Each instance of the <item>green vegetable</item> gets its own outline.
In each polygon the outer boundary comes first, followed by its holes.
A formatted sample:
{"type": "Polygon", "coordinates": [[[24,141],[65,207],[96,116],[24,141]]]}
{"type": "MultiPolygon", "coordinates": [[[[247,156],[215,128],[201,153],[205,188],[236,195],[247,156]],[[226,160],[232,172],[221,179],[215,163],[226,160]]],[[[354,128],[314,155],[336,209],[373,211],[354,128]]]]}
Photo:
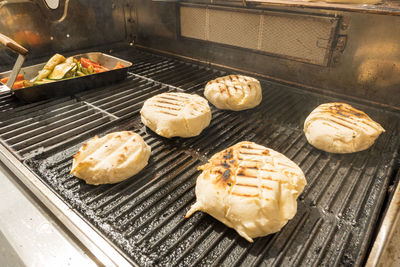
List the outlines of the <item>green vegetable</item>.
{"type": "Polygon", "coordinates": [[[87,68],[89,73],[90,74],[91,74],[95,73],[94,69],[92,65],[91,65],[87,68]]]}
{"type": "Polygon", "coordinates": [[[34,83],[32,81],[28,81],[26,80],[23,82],[24,86],[24,87],[28,87],[33,86],[34,83]]]}
{"type": "Polygon", "coordinates": [[[32,85],[40,85],[49,83],[54,82],[54,80],[46,79],[42,79],[44,80],[34,82],[32,85]]]}
{"type": "Polygon", "coordinates": [[[85,76],[87,75],[82,72],[78,70],[77,73],[76,71],[77,76],[85,76]]]}
{"type": "Polygon", "coordinates": [[[46,64],[42,70],[40,71],[37,77],[31,80],[32,82],[41,80],[48,77],[52,72],[55,67],[66,60],[65,57],[59,54],[55,54],[46,64]]]}
{"type": "Polygon", "coordinates": [[[75,58],[71,57],[67,58],[59,54],[55,54],[46,64],[36,77],[28,81],[24,81],[24,87],[27,87],[35,85],[39,85],[48,83],[53,82],[56,80],[71,79],[71,78],[80,77],[100,72],[100,71],[109,70],[102,66],[97,63],[85,58],[75,58]]]}
{"type": "Polygon", "coordinates": [[[77,68],[77,66],[75,62],[74,63],[72,58],[68,58],[65,63],[59,64],[57,65],[48,77],[49,79],[54,80],[59,80],[65,78],[63,77],[68,77],[67,75],[72,69],[72,71],[77,68]]]}
{"type": "Polygon", "coordinates": [[[90,74],[87,68],[83,67],[81,67],[81,72],[85,74],[85,75],[89,75],[90,74]]]}

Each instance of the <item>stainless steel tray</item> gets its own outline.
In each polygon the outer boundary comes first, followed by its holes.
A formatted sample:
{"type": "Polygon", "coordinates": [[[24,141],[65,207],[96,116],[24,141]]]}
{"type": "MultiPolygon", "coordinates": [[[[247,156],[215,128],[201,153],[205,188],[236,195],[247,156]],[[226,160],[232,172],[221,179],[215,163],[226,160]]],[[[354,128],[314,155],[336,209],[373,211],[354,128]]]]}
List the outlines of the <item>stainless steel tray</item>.
{"type": "MultiPolygon", "coordinates": [[[[99,52],[91,52],[72,56],[77,58],[84,57],[96,62],[105,67],[110,69],[109,71],[63,80],[57,81],[50,83],[24,88],[12,90],[13,93],[20,99],[27,102],[34,102],[46,99],[67,96],[89,89],[106,85],[125,79],[127,75],[128,69],[132,64],[131,62],[99,52]],[[118,69],[113,69],[118,62],[120,62],[126,67],[118,69]]],[[[44,66],[47,63],[43,63],[22,68],[19,74],[23,74],[25,79],[29,80],[35,77],[44,66]]],[[[9,71],[0,73],[0,79],[11,76],[11,71],[9,71]]]]}

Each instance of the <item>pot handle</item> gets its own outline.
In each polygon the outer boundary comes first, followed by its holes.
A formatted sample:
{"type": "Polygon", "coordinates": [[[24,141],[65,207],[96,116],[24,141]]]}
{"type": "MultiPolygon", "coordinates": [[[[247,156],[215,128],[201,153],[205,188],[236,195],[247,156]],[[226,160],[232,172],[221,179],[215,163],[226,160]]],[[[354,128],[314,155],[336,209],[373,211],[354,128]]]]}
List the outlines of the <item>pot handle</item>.
{"type": "Polygon", "coordinates": [[[8,37],[0,33],[0,43],[1,43],[7,47],[24,56],[28,54],[28,50],[24,48],[24,47],[20,45],[16,42],[8,37]]]}

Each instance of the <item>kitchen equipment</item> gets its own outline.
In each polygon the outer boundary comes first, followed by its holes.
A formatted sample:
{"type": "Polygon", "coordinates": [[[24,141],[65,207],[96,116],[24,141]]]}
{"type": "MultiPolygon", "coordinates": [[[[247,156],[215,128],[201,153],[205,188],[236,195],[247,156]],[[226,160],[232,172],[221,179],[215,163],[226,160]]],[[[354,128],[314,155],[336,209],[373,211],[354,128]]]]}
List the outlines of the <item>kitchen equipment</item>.
{"type": "MultiPolygon", "coordinates": [[[[400,105],[398,87],[399,37],[400,9],[397,2],[386,2],[379,5],[344,5],[279,1],[273,3],[248,1],[189,1],[105,0],[100,4],[83,1],[71,1],[58,20],[59,9],[49,15],[55,22],[47,24],[52,38],[45,39],[60,53],[80,54],[86,51],[99,51],[134,62],[125,80],[64,97],[26,104],[6,93],[0,97],[0,158],[20,179],[104,265],[155,265],[312,266],[360,266],[368,262],[381,263],[379,244],[374,241],[383,220],[379,242],[388,242],[394,218],[384,212],[398,203],[398,197],[390,191],[399,183],[400,105]],[[309,182],[298,202],[298,214],[278,233],[257,239],[249,244],[233,231],[206,214],[200,212],[185,220],[183,216],[195,200],[194,189],[199,166],[214,153],[242,140],[254,141],[285,154],[302,168],[309,182]],[[257,108],[241,112],[223,111],[212,108],[213,118],[210,126],[198,137],[186,139],[164,139],[141,125],[139,111],[144,101],[155,94],[171,91],[180,91],[202,95],[205,84],[211,79],[233,73],[250,75],[259,79],[263,89],[263,101],[257,108]],[[118,130],[132,130],[142,135],[153,151],[148,166],[137,176],[115,185],[91,186],[69,174],[72,158],[83,142],[95,136],[118,130]],[[371,148],[359,153],[340,155],[322,152],[308,144],[302,131],[305,117],[319,104],[334,101],[346,102],[364,111],[386,129],[371,148]],[[99,25],[103,27],[89,33],[83,25],[99,25]]],[[[46,57],[30,49],[34,62],[44,62],[46,57]]],[[[38,13],[20,8],[20,15],[36,18],[38,13]]],[[[5,5],[9,12],[17,10],[5,5]]],[[[8,59],[1,52],[0,59],[8,59]]]]}
{"type": "MultiPolygon", "coordinates": [[[[71,79],[66,79],[19,89],[13,90],[13,93],[20,99],[27,102],[33,102],[43,100],[50,98],[67,96],[88,89],[101,86],[122,80],[127,76],[128,69],[133,63],[99,52],[90,52],[72,56],[78,59],[84,57],[96,62],[105,67],[110,69],[109,71],[97,73],[71,79]],[[117,69],[113,69],[119,61],[124,67],[117,69]]],[[[37,74],[43,68],[46,63],[44,63],[22,68],[21,72],[27,80],[34,78],[37,74]]],[[[9,71],[0,73],[0,78],[8,77],[13,73],[9,71]]]]}
{"type": "MultiPolygon", "coordinates": [[[[15,81],[19,73],[24,62],[25,58],[29,51],[8,37],[0,33],[0,42],[7,47],[13,50],[19,54],[17,59],[11,72],[10,72],[8,81],[6,85],[9,89],[13,87],[15,81]]],[[[2,91],[7,90],[3,86],[0,90],[2,91]]]]}

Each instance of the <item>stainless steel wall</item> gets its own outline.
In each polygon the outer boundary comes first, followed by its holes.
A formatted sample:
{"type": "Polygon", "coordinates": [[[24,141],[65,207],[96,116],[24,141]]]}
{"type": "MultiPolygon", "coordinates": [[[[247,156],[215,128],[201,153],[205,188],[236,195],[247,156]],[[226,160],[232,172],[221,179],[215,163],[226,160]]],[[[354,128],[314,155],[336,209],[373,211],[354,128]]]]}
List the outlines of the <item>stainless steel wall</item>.
{"type": "MultiPolygon", "coordinates": [[[[60,0],[60,7],[55,10],[48,9],[42,0],[11,0],[0,2],[0,31],[19,42],[30,50],[26,65],[43,56],[102,45],[109,46],[117,42],[134,43],[141,46],[160,50],[212,64],[218,64],[308,87],[365,99],[400,109],[400,16],[381,15],[377,14],[305,8],[266,6],[259,8],[240,8],[240,12],[252,14],[261,13],[268,17],[273,13],[289,15],[292,22],[298,17],[300,22],[315,17],[322,18],[321,22],[332,19],[332,23],[326,23],[332,30],[331,40],[317,40],[316,47],[326,46],[323,60],[307,62],[296,57],[282,55],[284,48],[279,50],[280,55],[226,45],[233,42],[218,43],[181,37],[180,5],[189,1],[111,0],[60,0]]],[[[285,40],[285,46],[297,38],[290,39],[290,29],[281,30],[268,23],[269,30],[260,39],[268,40],[269,46],[275,42],[279,45],[285,40]]],[[[16,55],[4,47],[0,47],[0,70],[4,70],[14,63],[16,55]]],[[[242,1],[213,1],[234,7],[231,12],[236,12],[242,1]]],[[[246,34],[246,27],[238,27],[236,35],[246,34]]],[[[185,23],[198,23],[193,17],[193,22],[186,16],[185,23]]],[[[307,33],[307,29],[300,24],[298,30],[307,33]]],[[[215,5],[202,5],[213,9],[215,5]]],[[[312,43],[307,45],[307,49],[312,49],[312,43]]],[[[315,51],[310,50],[310,59],[315,51]]]]}
{"type": "MultiPolygon", "coordinates": [[[[365,99],[400,108],[400,16],[396,16],[351,12],[301,8],[292,8],[265,6],[263,11],[267,13],[271,11],[290,12],[291,16],[298,14],[298,16],[311,15],[324,16],[338,18],[340,22],[333,37],[330,58],[327,66],[319,66],[280,56],[265,54],[252,50],[180,37],[179,6],[175,3],[158,2],[142,0],[134,0],[139,31],[136,43],[145,46],[204,61],[208,63],[216,63],[282,80],[323,90],[365,99]]],[[[198,23],[194,18],[192,23],[198,23]]],[[[273,36],[269,38],[277,38],[273,36]]]]}
{"type": "MultiPolygon", "coordinates": [[[[12,38],[27,48],[30,52],[26,64],[38,57],[51,54],[77,50],[82,48],[123,41],[126,40],[127,36],[125,25],[125,13],[126,5],[124,1],[120,1],[104,0],[100,1],[94,0],[60,0],[60,5],[55,11],[48,8],[43,0],[10,0],[0,2],[0,32],[12,38]]],[[[0,68],[3,70],[15,61],[16,55],[4,47],[0,47],[0,68]]]]}

